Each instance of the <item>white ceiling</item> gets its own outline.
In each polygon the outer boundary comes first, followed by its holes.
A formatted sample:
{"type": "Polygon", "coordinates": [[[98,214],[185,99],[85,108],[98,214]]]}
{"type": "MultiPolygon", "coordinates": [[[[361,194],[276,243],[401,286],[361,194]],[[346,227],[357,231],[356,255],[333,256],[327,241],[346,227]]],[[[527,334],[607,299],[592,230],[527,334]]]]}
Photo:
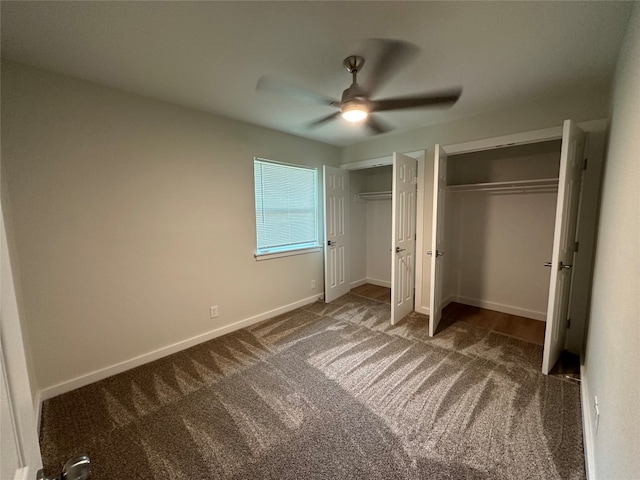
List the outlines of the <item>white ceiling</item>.
{"type": "Polygon", "coordinates": [[[402,131],[520,103],[532,102],[581,88],[608,88],[631,6],[629,2],[334,2],[240,2],[1,2],[2,57],[140,94],[337,145],[348,145],[368,138],[365,127],[352,125],[341,119],[313,130],[301,128],[304,123],[330,113],[334,110],[276,94],[255,92],[256,81],[264,73],[337,98],[350,83],[350,76],[342,66],[343,58],[358,51],[363,38],[397,38],[416,44],[422,49],[416,60],[400,71],[386,84],[376,97],[398,96],[461,85],[465,88],[460,101],[451,109],[428,109],[380,113],[380,118],[402,131]]]}

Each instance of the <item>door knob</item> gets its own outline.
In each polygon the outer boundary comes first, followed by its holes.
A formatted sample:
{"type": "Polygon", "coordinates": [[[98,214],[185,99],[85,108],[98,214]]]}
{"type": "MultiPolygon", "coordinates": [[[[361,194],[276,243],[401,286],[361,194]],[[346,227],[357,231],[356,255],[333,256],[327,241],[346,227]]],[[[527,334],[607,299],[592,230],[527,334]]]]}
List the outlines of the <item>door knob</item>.
{"type": "Polygon", "coordinates": [[[327,243],[328,246],[335,246],[336,244],[336,242],[334,241],[328,240],[327,243]]]}
{"type": "MultiPolygon", "coordinates": [[[[558,268],[559,270],[566,269],[571,269],[572,267],[572,265],[566,265],[561,262],[560,263],[558,268]]],[[[547,262],[543,265],[546,267],[552,267],[552,262],[547,262]]]]}
{"type": "Polygon", "coordinates": [[[395,251],[397,252],[395,253],[401,253],[399,252],[404,251],[406,250],[399,247],[396,247],[395,251]]]}
{"type": "MultiPolygon", "coordinates": [[[[436,249],[436,257],[440,257],[444,255],[444,252],[438,251],[436,249]]],[[[433,252],[431,251],[427,251],[427,255],[432,256],[433,254],[433,252]]]]}

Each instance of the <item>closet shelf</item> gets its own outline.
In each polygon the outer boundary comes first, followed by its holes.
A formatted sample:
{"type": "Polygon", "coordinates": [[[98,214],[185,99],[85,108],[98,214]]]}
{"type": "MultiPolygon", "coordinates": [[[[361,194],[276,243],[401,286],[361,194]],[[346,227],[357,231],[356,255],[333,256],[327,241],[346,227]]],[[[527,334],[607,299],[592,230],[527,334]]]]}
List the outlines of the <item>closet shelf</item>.
{"type": "Polygon", "coordinates": [[[392,199],[392,191],[379,191],[377,192],[363,192],[358,194],[359,198],[363,200],[375,200],[392,199]]]}
{"type": "Polygon", "coordinates": [[[524,192],[531,191],[556,191],[558,186],[558,178],[549,178],[547,179],[542,179],[515,181],[497,182],[451,185],[446,188],[453,192],[497,192],[520,191],[524,192]]]}

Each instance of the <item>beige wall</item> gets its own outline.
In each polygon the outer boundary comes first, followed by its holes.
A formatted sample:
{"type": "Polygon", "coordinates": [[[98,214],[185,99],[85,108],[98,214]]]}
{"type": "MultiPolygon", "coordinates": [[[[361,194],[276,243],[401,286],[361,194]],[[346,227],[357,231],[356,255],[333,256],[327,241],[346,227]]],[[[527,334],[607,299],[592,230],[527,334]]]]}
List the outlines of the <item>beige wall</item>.
{"type": "Polygon", "coordinates": [[[445,296],[450,296],[460,302],[544,321],[546,317],[550,275],[550,269],[544,267],[544,263],[551,260],[557,193],[537,193],[502,195],[493,195],[477,192],[451,194],[447,214],[452,220],[451,230],[447,240],[448,272],[445,296]]]}
{"type": "Polygon", "coordinates": [[[640,168],[640,4],[636,3],[630,21],[618,64],[615,80],[610,133],[606,157],[595,261],[593,289],[584,368],[583,387],[587,425],[586,433],[593,479],[601,480],[608,479],[627,480],[640,478],[640,286],[640,198],[639,194],[640,168]],[[599,424],[596,434],[594,400],[597,394],[600,412],[599,424]]]}
{"type": "Polygon", "coordinates": [[[390,287],[391,285],[391,263],[392,259],[391,255],[392,233],[392,203],[391,199],[368,201],[367,208],[366,232],[367,250],[367,278],[371,279],[374,283],[390,287]]]}
{"type": "Polygon", "coordinates": [[[365,191],[366,179],[366,170],[349,171],[350,183],[350,217],[349,215],[350,226],[349,236],[350,248],[349,252],[350,278],[351,283],[361,283],[367,278],[367,239],[366,235],[367,219],[367,201],[359,198],[358,193],[365,191]]]}
{"type": "Polygon", "coordinates": [[[340,164],[338,148],[103,87],[9,62],[2,64],[2,153],[3,203],[7,210],[7,226],[20,306],[27,333],[38,389],[46,389],[262,313],[323,293],[322,252],[258,262],[254,261],[255,228],[252,160],[254,156],[315,166],[340,164]],[[210,305],[219,305],[220,318],[209,319],[210,305]]]}

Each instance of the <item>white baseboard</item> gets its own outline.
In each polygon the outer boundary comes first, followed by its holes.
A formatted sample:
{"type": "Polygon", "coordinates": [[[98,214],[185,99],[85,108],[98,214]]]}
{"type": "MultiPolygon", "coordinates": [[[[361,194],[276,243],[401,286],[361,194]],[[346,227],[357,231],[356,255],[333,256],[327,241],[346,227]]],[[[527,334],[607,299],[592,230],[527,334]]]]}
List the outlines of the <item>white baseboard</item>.
{"type": "Polygon", "coordinates": [[[591,413],[590,396],[589,390],[583,364],[581,361],[580,370],[580,391],[583,427],[583,435],[585,459],[586,476],[587,480],[596,480],[594,460],[594,438],[593,425],[591,413]]]}
{"type": "Polygon", "coordinates": [[[318,294],[286,305],[213,330],[205,333],[144,354],[108,367],[103,368],[61,383],[39,390],[36,394],[38,407],[45,400],[76,389],[139,366],[178,352],[212,339],[254,324],[312,303],[318,300],[318,294]]]}
{"type": "Polygon", "coordinates": [[[32,470],[28,467],[22,467],[24,468],[20,468],[15,471],[13,480],[31,480],[35,478],[36,472],[32,472],[32,470]]]}
{"type": "Polygon", "coordinates": [[[392,282],[373,278],[363,278],[350,283],[350,287],[353,288],[366,284],[370,284],[384,287],[391,288],[391,283],[392,282]]]}
{"type": "Polygon", "coordinates": [[[530,310],[508,305],[506,305],[488,301],[457,296],[451,296],[451,301],[481,308],[484,308],[500,312],[537,320],[542,321],[546,321],[546,312],[530,310]]]}
{"type": "Polygon", "coordinates": [[[372,278],[366,278],[366,283],[384,287],[391,288],[391,283],[392,282],[383,280],[372,278]]]}
{"type": "Polygon", "coordinates": [[[418,314],[419,313],[426,315],[430,315],[430,309],[429,307],[419,306],[415,305],[415,310],[418,314]]]}

